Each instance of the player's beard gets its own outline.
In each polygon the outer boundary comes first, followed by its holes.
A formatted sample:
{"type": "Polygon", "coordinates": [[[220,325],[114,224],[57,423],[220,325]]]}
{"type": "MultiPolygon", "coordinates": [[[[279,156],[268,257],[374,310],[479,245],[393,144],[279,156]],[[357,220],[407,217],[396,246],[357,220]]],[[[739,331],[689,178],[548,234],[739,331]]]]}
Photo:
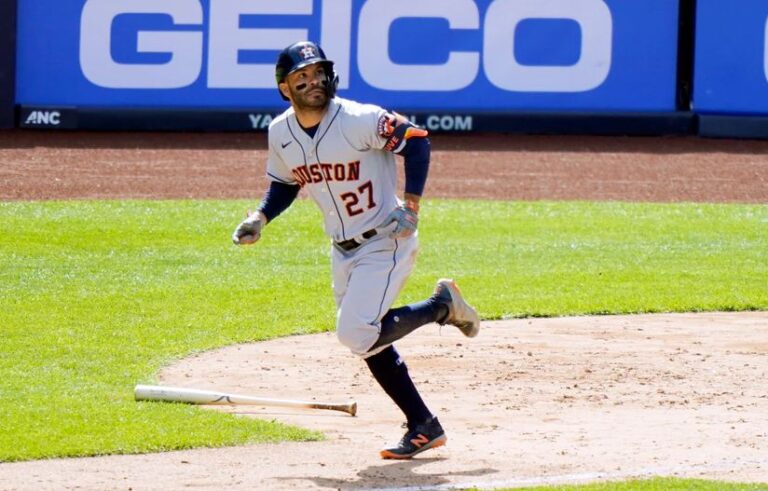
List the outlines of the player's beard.
{"type": "Polygon", "coordinates": [[[298,111],[309,112],[323,110],[327,105],[329,100],[327,90],[324,85],[322,86],[318,86],[303,90],[297,90],[293,88],[289,88],[291,93],[291,100],[298,111]]]}

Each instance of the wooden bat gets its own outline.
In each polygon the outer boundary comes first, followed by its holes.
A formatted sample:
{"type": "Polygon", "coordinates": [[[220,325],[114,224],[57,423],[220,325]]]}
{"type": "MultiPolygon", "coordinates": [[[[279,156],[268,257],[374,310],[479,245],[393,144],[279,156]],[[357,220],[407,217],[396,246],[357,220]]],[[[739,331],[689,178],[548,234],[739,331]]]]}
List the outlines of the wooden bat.
{"type": "Polygon", "coordinates": [[[344,403],[330,403],[255,397],[204,390],[184,388],[147,385],[136,385],[134,392],[135,400],[181,402],[194,404],[215,405],[251,405],[333,410],[345,412],[353,416],[356,415],[357,405],[355,401],[344,403]]]}

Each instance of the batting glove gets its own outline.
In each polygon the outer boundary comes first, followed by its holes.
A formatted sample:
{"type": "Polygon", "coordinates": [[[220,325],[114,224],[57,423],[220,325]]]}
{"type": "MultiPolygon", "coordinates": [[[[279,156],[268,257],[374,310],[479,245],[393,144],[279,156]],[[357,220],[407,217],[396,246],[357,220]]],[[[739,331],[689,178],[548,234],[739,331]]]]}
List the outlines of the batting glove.
{"type": "Polygon", "coordinates": [[[247,245],[255,243],[260,239],[262,230],[264,223],[262,213],[258,212],[254,213],[248,212],[247,218],[239,224],[232,235],[232,240],[235,245],[247,245]]]}
{"type": "Polygon", "coordinates": [[[395,238],[404,238],[413,235],[417,228],[418,222],[418,216],[417,212],[404,206],[400,206],[392,211],[384,222],[386,226],[392,223],[396,223],[395,228],[391,231],[390,235],[395,238]]]}

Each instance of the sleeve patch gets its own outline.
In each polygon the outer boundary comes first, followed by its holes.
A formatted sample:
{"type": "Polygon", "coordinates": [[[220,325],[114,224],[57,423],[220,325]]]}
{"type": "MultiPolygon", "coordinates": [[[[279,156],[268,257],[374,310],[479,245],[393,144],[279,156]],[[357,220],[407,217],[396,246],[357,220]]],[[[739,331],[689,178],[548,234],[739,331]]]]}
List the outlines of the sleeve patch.
{"type": "Polygon", "coordinates": [[[387,112],[379,118],[378,125],[378,132],[381,137],[387,139],[383,149],[392,152],[396,152],[401,151],[407,139],[414,137],[425,137],[429,134],[427,131],[414,125],[403,116],[397,113],[391,113],[387,112]]]}
{"type": "Polygon", "coordinates": [[[379,118],[377,127],[378,133],[382,138],[389,138],[393,134],[396,124],[397,119],[392,113],[386,112],[379,118]]]}

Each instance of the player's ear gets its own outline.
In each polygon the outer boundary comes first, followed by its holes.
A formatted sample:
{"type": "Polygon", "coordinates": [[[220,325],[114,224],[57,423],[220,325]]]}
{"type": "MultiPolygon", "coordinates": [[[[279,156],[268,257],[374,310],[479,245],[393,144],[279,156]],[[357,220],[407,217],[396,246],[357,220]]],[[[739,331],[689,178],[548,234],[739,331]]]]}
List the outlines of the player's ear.
{"type": "Polygon", "coordinates": [[[282,82],[278,84],[278,87],[283,96],[290,100],[290,91],[287,83],[286,82],[282,82]]]}

